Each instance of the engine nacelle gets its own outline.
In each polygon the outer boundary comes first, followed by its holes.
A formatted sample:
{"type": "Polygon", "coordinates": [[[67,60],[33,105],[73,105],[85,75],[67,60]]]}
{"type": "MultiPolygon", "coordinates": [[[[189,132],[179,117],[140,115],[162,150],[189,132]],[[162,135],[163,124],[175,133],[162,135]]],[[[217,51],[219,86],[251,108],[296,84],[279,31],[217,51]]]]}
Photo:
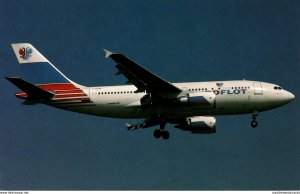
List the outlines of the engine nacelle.
{"type": "Polygon", "coordinates": [[[182,104],[190,106],[194,106],[204,108],[214,108],[215,106],[215,94],[212,92],[194,92],[196,93],[191,93],[187,94],[187,96],[179,98],[179,102],[182,104]]]}
{"type": "Polygon", "coordinates": [[[186,121],[174,127],[179,128],[186,131],[190,131],[193,133],[215,133],[216,131],[216,121],[215,117],[200,116],[196,116],[194,117],[190,117],[186,118],[186,121]]]}

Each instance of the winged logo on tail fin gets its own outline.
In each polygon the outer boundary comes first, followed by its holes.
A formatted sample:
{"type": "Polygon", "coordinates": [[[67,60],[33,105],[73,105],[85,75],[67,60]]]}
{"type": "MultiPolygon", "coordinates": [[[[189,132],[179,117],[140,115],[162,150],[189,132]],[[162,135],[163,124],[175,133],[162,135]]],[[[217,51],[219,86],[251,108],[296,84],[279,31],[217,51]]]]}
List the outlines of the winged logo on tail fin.
{"type": "Polygon", "coordinates": [[[30,47],[26,47],[26,48],[23,47],[19,49],[19,53],[21,58],[25,60],[29,59],[30,58],[32,53],[32,49],[30,47]]]}

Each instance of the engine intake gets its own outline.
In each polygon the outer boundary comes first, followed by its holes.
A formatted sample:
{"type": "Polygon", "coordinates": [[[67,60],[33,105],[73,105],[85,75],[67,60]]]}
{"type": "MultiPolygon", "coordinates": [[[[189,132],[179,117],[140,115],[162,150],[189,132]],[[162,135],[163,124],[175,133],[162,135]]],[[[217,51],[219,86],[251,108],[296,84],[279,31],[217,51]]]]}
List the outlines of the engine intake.
{"type": "Polygon", "coordinates": [[[216,131],[216,119],[213,117],[201,116],[197,116],[195,117],[190,117],[186,118],[186,121],[182,123],[175,126],[175,127],[186,131],[190,131],[193,133],[215,133],[216,131]]]}

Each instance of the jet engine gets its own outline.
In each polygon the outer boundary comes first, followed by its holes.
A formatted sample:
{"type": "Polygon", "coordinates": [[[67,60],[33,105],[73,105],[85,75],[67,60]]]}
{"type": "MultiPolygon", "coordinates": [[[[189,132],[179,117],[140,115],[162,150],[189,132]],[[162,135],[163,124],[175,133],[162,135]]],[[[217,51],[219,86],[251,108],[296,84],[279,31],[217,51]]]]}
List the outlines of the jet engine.
{"type": "Polygon", "coordinates": [[[179,102],[182,104],[186,105],[199,107],[204,108],[211,108],[215,107],[215,95],[214,93],[202,92],[194,92],[196,93],[191,93],[187,94],[187,96],[179,98],[179,102]]]}
{"type": "Polygon", "coordinates": [[[191,133],[215,133],[216,131],[216,121],[215,117],[201,116],[197,116],[193,117],[190,117],[186,118],[186,121],[175,126],[177,128],[187,131],[191,131],[191,133]]]}

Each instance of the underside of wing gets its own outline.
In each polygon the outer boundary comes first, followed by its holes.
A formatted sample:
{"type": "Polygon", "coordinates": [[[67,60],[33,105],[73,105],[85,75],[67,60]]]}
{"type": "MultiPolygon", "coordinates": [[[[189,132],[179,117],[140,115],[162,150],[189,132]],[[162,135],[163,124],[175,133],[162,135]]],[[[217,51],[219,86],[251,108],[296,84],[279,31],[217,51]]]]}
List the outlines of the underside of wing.
{"type": "Polygon", "coordinates": [[[20,78],[16,77],[6,77],[7,81],[8,80],[28,95],[29,95],[28,97],[33,100],[47,100],[51,99],[54,95],[52,92],[48,91],[45,90],[30,83],[20,78]]]}
{"type": "Polygon", "coordinates": [[[177,96],[182,92],[182,90],[151,72],[140,65],[129,59],[123,55],[121,54],[116,54],[111,52],[107,50],[103,50],[105,51],[105,56],[111,58],[117,63],[116,67],[118,71],[117,75],[122,74],[128,79],[128,82],[133,84],[139,89],[135,92],[140,92],[147,91],[147,93],[151,93],[162,97],[169,98],[173,98],[177,96]]]}

